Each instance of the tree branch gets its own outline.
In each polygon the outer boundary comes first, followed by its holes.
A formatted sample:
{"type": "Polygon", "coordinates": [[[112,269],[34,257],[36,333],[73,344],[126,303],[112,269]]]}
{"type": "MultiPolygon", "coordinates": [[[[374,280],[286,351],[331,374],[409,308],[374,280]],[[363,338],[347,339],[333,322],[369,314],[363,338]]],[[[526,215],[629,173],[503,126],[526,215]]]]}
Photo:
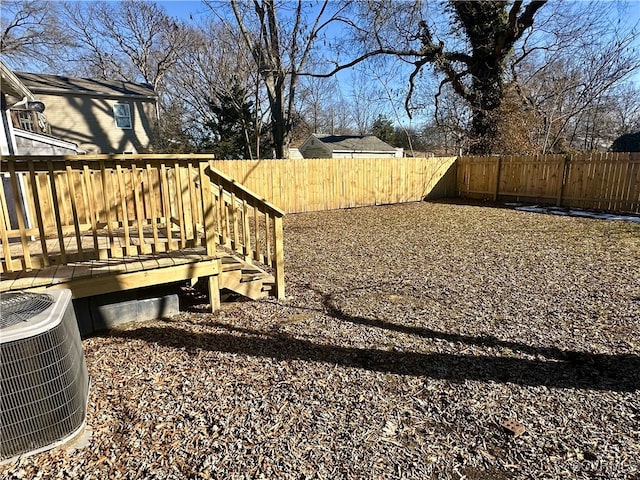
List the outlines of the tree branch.
{"type": "Polygon", "coordinates": [[[409,50],[403,51],[399,51],[395,49],[390,49],[383,48],[368,52],[345,64],[339,65],[329,72],[321,74],[322,73],[300,72],[299,75],[304,76],[308,76],[316,78],[328,78],[334,75],[340,71],[354,66],[369,58],[379,55],[413,56],[419,56],[419,52],[409,50]]]}

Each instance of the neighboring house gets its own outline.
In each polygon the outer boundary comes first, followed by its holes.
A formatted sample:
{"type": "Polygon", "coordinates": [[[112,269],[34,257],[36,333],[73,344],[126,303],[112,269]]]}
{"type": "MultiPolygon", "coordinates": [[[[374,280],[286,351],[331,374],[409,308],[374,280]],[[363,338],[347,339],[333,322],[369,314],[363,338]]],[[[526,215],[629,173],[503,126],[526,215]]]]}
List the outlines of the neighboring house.
{"type": "Polygon", "coordinates": [[[16,77],[46,105],[47,117],[52,135],[78,144],[80,150],[87,153],[142,153],[150,150],[153,131],[158,121],[157,97],[151,85],[109,80],[76,78],[62,76],[17,72],[16,77]]]}
{"type": "Polygon", "coordinates": [[[393,147],[378,138],[374,136],[348,135],[327,135],[313,134],[298,148],[304,158],[390,158],[403,156],[403,149],[393,147]]]}
{"type": "Polygon", "coordinates": [[[77,144],[52,136],[45,112],[46,106],[4,63],[0,61],[0,92],[1,108],[0,155],[64,155],[77,153],[77,144]]]}

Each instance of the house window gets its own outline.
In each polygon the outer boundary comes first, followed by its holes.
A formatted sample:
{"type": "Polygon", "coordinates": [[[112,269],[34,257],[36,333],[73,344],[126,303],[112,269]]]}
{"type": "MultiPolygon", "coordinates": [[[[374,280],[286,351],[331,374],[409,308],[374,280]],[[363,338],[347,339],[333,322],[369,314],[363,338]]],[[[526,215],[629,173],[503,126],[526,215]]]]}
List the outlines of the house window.
{"type": "Polygon", "coordinates": [[[130,110],[130,105],[118,103],[113,105],[113,109],[115,121],[118,128],[127,129],[131,129],[132,127],[131,115],[130,110]]]}

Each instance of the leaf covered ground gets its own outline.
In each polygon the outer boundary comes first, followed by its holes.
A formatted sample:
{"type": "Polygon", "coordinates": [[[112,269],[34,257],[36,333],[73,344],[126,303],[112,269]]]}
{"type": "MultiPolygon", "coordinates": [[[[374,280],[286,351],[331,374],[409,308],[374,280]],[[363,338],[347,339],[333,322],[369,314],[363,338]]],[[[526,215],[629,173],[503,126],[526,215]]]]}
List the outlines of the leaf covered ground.
{"type": "Polygon", "coordinates": [[[196,304],[174,318],[127,326],[83,341],[92,384],[85,446],[55,450],[0,467],[4,478],[311,479],[639,479],[640,475],[640,223],[554,216],[508,209],[446,203],[419,203],[285,216],[286,299],[230,303],[212,315],[196,304]],[[500,425],[510,418],[526,429],[517,437],[500,425]]]}

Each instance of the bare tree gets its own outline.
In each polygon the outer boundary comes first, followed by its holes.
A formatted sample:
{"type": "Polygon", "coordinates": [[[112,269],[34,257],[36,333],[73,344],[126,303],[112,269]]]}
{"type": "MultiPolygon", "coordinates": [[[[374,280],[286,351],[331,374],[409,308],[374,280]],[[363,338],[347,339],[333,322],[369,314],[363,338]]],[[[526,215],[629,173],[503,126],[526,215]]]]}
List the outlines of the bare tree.
{"type": "Polygon", "coordinates": [[[640,84],[628,82],[617,86],[612,90],[611,95],[615,100],[608,112],[612,118],[616,129],[614,133],[617,136],[628,133],[640,132],[640,103],[637,98],[640,98],[640,84]]]}
{"type": "Polygon", "coordinates": [[[468,144],[467,133],[470,127],[472,116],[471,111],[466,104],[460,101],[450,85],[444,84],[440,84],[435,100],[434,121],[426,127],[425,135],[432,144],[432,149],[447,154],[452,154],[459,155],[468,150],[468,144]]]}
{"type": "Polygon", "coordinates": [[[4,59],[10,63],[16,68],[24,68],[36,62],[42,65],[56,64],[63,49],[74,45],[74,40],[58,20],[60,5],[56,2],[32,0],[24,0],[18,1],[4,0],[1,7],[0,50],[4,59]]]}
{"type": "MultiPolygon", "coordinates": [[[[240,30],[245,44],[251,54],[266,89],[270,109],[271,127],[276,157],[287,158],[295,114],[295,102],[300,73],[312,56],[314,48],[328,26],[333,23],[344,21],[343,14],[349,6],[350,2],[334,3],[326,0],[312,4],[303,1],[278,3],[274,0],[255,0],[251,3],[247,3],[231,0],[232,17],[240,30]]],[[[210,1],[205,1],[212,11],[221,19],[226,18],[222,6],[210,1]]]]}
{"type": "Polygon", "coordinates": [[[134,80],[136,76],[135,68],[129,63],[123,54],[113,47],[111,38],[103,31],[101,17],[98,13],[98,4],[94,3],[72,2],[64,2],[62,7],[68,32],[75,39],[77,47],[70,50],[67,54],[66,69],[71,71],[75,75],[97,78],[127,80],[134,80]]]}
{"type": "Polygon", "coordinates": [[[79,59],[92,67],[93,73],[108,78],[115,76],[131,81],[142,81],[151,85],[157,92],[161,89],[163,78],[177,63],[184,49],[191,43],[190,30],[168,16],[164,10],[155,3],[131,0],[125,0],[117,2],[66,3],[65,7],[70,31],[78,38],[84,52],[79,59]]]}
{"type": "Polygon", "coordinates": [[[510,67],[515,87],[522,100],[522,110],[534,110],[541,120],[540,149],[543,153],[550,151],[555,152],[570,149],[590,149],[601,148],[615,137],[617,127],[609,123],[608,113],[613,107],[616,89],[633,73],[640,69],[640,57],[637,52],[640,33],[637,25],[627,25],[624,19],[624,3],[616,4],[609,2],[592,2],[588,4],[558,5],[541,20],[547,39],[528,37],[520,46],[510,67]],[[620,17],[617,23],[612,24],[610,19],[620,17]]]}
{"type": "Polygon", "coordinates": [[[351,72],[349,86],[347,95],[348,103],[355,132],[359,135],[363,135],[371,133],[371,129],[376,119],[384,113],[383,103],[387,101],[377,82],[371,82],[371,77],[367,71],[355,69],[351,72]]]}
{"type": "Polygon", "coordinates": [[[298,111],[309,127],[305,134],[316,133],[333,133],[335,130],[335,122],[332,114],[335,110],[339,103],[344,102],[338,82],[336,78],[321,79],[309,77],[301,79],[298,97],[296,102],[298,111]]]}
{"type": "Polygon", "coordinates": [[[256,115],[250,126],[246,124],[244,134],[251,157],[259,157],[265,116],[263,105],[267,105],[260,83],[260,78],[255,70],[253,61],[249,53],[242,45],[242,39],[237,29],[231,29],[217,22],[211,21],[192,29],[190,45],[183,52],[175,67],[167,76],[167,88],[171,93],[171,101],[185,104],[185,111],[189,112],[187,121],[194,128],[212,121],[212,107],[222,107],[221,101],[234,103],[225,107],[235,108],[238,113],[242,112],[246,101],[251,101],[256,115]],[[238,91],[246,92],[248,96],[242,99],[237,96],[238,91]]]}

